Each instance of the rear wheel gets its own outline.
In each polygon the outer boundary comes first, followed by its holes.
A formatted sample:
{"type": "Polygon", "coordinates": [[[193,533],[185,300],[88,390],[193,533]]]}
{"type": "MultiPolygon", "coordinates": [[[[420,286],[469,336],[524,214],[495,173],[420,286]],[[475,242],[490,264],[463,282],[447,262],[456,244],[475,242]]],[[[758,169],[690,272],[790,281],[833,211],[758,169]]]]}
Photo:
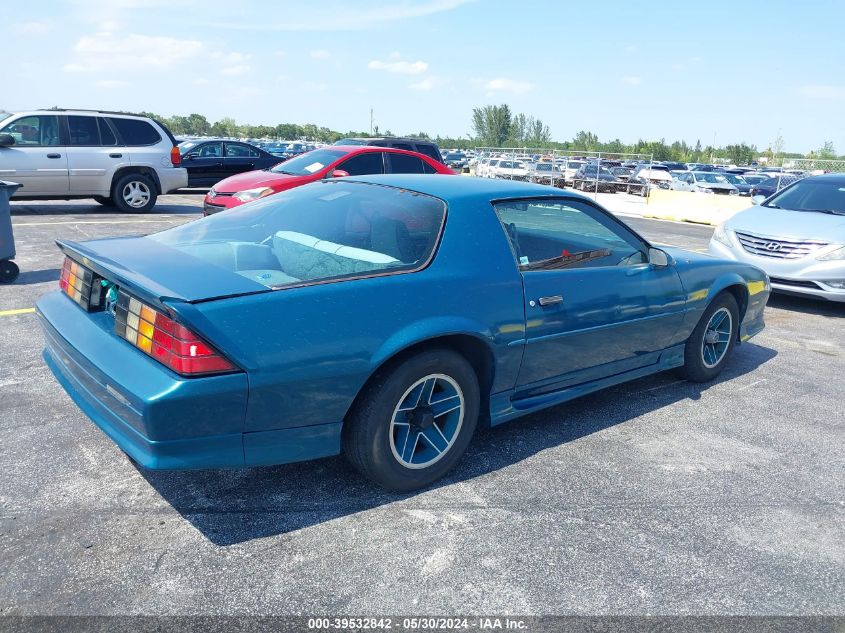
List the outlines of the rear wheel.
{"type": "Polygon", "coordinates": [[[123,212],[145,213],[150,211],[155,205],[157,197],[155,185],[148,176],[138,173],[131,173],[123,176],[116,181],[112,190],[112,198],[116,206],[123,212]]]}
{"type": "Polygon", "coordinates": [[[722,371],[734,348],[737,339],[739,324],[739,312],[736,300],[732,294],[724,292],[714,299],[705,311],[686,343],[684,355],[685,363],[681,371],[687,379],[697,382],[706,382],[712,380],[722,371]]]}
{"type": "Polygon", "coordinates": [[[440,478],[457,463],[465,451],[477,424],[479,405],[479,389],[477,377],[471,365],[459,354],[443,348],[424,352],[383,370],[367,388],[345,422],[343,437],[343,451],[354,467],[365,476],[388,490],[407,491],[426,486],[440,478]]]}

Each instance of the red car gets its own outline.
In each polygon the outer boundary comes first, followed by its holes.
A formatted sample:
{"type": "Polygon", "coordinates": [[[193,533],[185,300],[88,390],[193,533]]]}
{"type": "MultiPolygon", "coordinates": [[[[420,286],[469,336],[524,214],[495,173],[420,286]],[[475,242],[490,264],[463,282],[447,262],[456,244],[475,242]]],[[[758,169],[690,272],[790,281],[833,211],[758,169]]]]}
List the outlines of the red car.
{"type": "Polygon", "coordinates": [[[213,186],[204,199],[204,215],[208,215],[282,191],[325,178],[390,173],[454,174],[450,168],[422,154],[404,150],[374,146],[329,146],[307,152],[268,169],[243,173],[224,179],[213,186]]]}

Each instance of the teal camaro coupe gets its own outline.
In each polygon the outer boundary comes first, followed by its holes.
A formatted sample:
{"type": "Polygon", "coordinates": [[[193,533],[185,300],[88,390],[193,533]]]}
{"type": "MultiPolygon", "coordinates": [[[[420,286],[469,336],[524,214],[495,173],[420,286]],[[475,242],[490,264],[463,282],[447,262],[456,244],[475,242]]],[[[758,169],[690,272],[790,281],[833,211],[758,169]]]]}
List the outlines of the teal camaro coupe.
{"type": "Polygon", "coordinates": [[[479,424],[496,425],[624,381],[675,368],[694,381],[712,381],[726,365],[736,347],[761,331],[770,287],[767,275],[753,265],[670,248],[657,248],[590,199],[560,189],[518,182],[433,175],[384,175],[324,180],[252,202],[235,209],[148,236],[58,243],[66,257],[58,290],[40,298],[36,308],[46,336],[45,361],[74,401],[118,446],[142,466],[155,469],[242,467],[306,460],[343,453],[361,473],[386,489],[409,490],[432,484],[459,461],[479,424]]]}

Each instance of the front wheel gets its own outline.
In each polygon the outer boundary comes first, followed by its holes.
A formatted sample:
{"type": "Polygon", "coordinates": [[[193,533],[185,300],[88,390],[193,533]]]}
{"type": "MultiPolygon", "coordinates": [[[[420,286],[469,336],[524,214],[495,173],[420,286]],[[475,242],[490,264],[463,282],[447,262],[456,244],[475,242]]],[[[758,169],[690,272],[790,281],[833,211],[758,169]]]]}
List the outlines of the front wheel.
{"type": "Polygon", "coordinates": [[[400,363],[381,370],[359,399],[344,424],[343,451],[353,466],[366,477],[389,490],[408,491],[426,486],[440,478],[457,463],[465,451],[477,425],[480,397],[477,377],[471,365],[460,355],[449,350],[439,349],[423,352],[400,363]]]}
{"type": "Polygon", "coordinates": [[[739,327],[739,312],[736,300],[732,294],[725,292],[716,297],[707,308],[685,345],[684,358],[684,365],[681,371],[686,378],[695,382],[706,382],[715,378],[723,369],[735,346],[739,327]]]}
{"type": "Polygon", "coordinates": [[[154,207],[157,199],[156,187],[150,178],[140,173],[130,173],[119,178],[115,183],[112,190],[112,200],[119,210],[125,212],[146,213],[154,207]]]}

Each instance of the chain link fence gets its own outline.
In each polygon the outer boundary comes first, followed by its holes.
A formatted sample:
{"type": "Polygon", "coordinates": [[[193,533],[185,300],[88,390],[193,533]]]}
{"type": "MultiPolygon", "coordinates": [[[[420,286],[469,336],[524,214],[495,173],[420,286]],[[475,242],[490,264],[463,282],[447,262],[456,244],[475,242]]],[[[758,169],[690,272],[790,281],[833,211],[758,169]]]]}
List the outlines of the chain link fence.
{"type": "Polygon", "coordinates": [[[795,158],[785,158],[781,160],[781,166],[783,170],[796,171],[804,172],[808,175],[812,175],[824,173],[845,173],[845,160],[839,159],[817,159],[795,158]]]}
{"type": "Polygon", "coordinates": [[[654,155],[640,154],[553,150],[538,148],[508,148],[476,147],[477,161],[470,168],[470,173],[478,177],[497,178],[524,181],[564,188],[573,188],[596,197],[600,193],[618,193],[632,195],[644,201],[652,188],[664,186],[668,172],[664,175],[659,168],[652,169],[654,155]]]}

